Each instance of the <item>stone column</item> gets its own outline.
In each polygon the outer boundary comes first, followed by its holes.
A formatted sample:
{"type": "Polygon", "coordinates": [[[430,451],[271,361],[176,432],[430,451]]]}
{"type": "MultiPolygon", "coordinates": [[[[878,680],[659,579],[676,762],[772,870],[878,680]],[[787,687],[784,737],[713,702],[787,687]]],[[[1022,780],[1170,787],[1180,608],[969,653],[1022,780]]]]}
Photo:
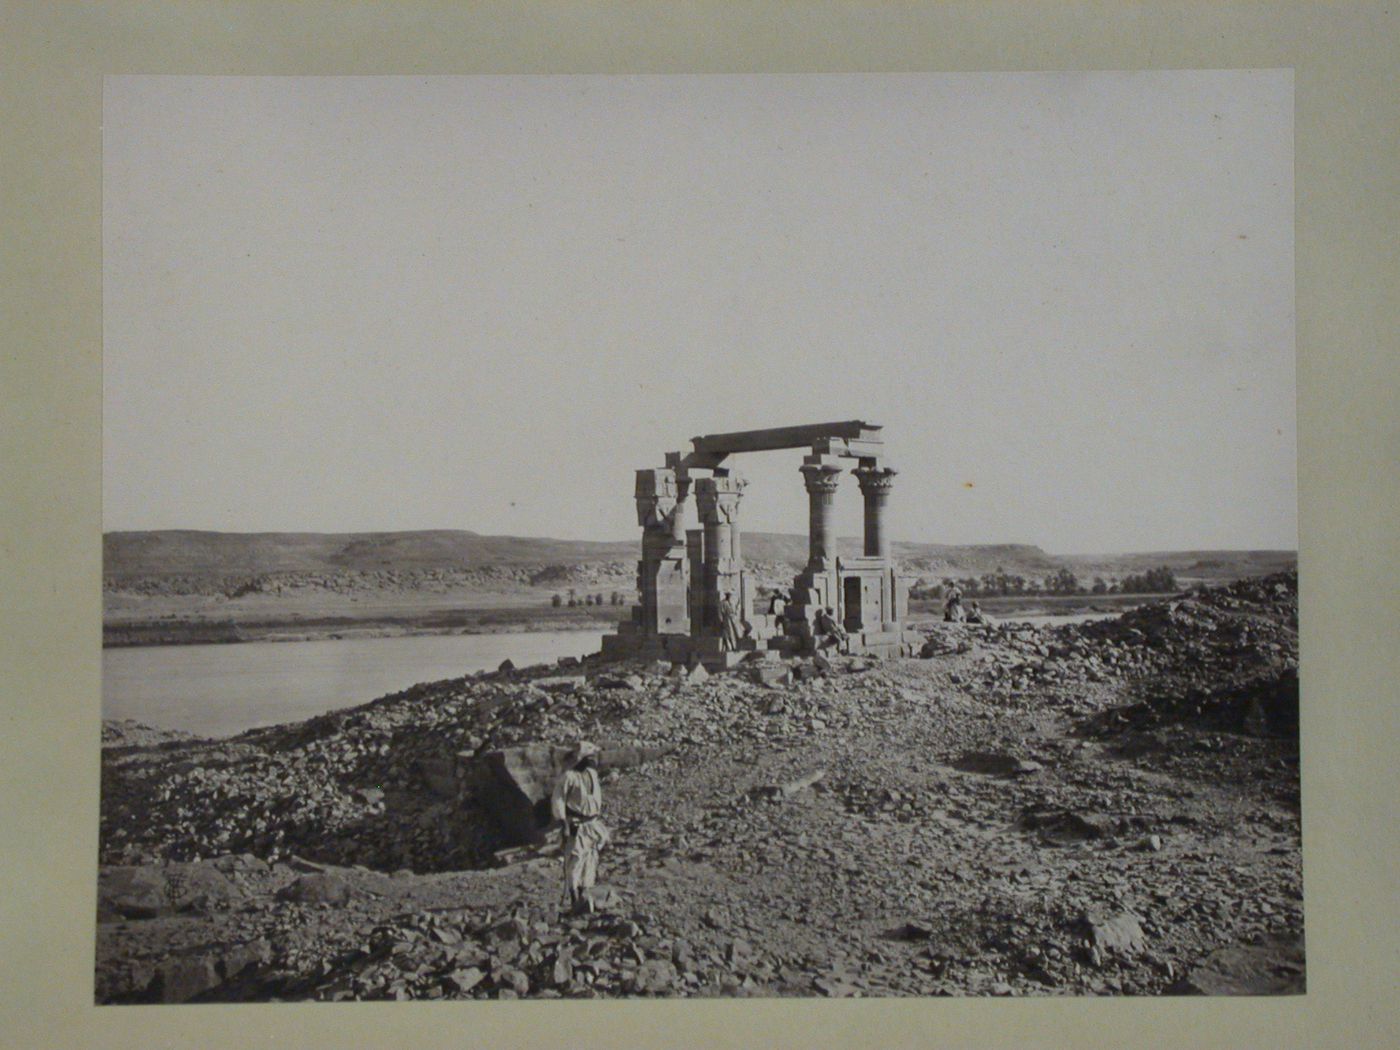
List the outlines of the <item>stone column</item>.
{"type": "Polygon", "coordinates": [[[739,504],[747,481],[735,473],[699,479],[694,484],[697,510],[704,530],[705,592],[705,623],[714,627],[719,603],[724,593],[731,592],[737,608],[742,600],[742,589],[738,515],[739,504]]]}
{"type": "Polygon", "coordinates": [[[691,503],[690,497],[692,485],[691,480],[686,472],[678,470],[675,474],[675,499],[674,510],[671,516],[671,536],[675,544],[685,546],[690,517],[689,510],[691,503]]]}
{"type": "Polygon", "coordinates": [[[864,555],[889,560],[891,552],[890,542],[885,515],[889,495],[896,472],[893,468],[863,465],[854,471],[864,498],[864,555]]]}
{"type": "Polygon", "coordinates": [[[839,486],[841,467],[835,461],[835,457],[814,454],[805,457],[801,470],[809,497],[809,569],[820,571],[834,567],[836,554],[835,517],[835,495],[839,486]]]}
{"type": "Polygon", "coordinates": [[[638,566],[638,584],[641,600],[641,626],[643,634],[689,633],[689,620],[685,597],[689,574],[685,556],[683,523],[680,538],[676,538],[676,520],[683,512],[675,471],[668,468],[637,470],[635,494],[638,522],[643,527],[642,558],[638,566]]]}

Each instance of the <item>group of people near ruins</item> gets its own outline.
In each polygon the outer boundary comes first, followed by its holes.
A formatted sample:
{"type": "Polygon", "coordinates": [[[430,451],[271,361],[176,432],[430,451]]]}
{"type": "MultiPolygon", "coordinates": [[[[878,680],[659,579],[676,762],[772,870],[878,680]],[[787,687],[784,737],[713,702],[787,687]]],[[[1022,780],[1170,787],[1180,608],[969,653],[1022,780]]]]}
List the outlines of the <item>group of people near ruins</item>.
{"type": "Polygon", "coordinates": [[[962,603],[962,592],[955,584],[950,589],[945,599],[944,610],[944,622],[976,624],[992,624],[991,618],[981,611],[977,601],[973,600],[965,608],[962,603]]]}
{"type": "MultiPolygon", "coordinates": [[[[818,650],[832,649],[841,652],[850,652],[851,636],[836,618],[836,611],[829,605],[817,610],[812,625],[812,636],[818,650]]],[[[774,617],[779,634],[787,634],[787,611],[792,602],[792,592],[777,588],[769,596],[769,615],[774,617]]]]}

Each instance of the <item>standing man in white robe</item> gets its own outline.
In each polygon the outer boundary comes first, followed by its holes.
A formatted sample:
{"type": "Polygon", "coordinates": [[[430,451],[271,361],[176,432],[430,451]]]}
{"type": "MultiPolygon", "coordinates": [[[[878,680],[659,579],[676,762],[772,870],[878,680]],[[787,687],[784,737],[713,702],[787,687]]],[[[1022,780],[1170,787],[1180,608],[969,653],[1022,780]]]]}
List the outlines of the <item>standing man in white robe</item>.
{"type": "Polygon", "coordinates": [[[551,799],[552,818],[564,826],[564,873],[570,904],[575,913],[593,909],[584,892],[595,884],[600,849],[609,842],[610,834],[600,818],[602,804],[597,762],[598,748],[589,741],[581,741],[573,749],[566,768],[557,781],[551,799]]]}

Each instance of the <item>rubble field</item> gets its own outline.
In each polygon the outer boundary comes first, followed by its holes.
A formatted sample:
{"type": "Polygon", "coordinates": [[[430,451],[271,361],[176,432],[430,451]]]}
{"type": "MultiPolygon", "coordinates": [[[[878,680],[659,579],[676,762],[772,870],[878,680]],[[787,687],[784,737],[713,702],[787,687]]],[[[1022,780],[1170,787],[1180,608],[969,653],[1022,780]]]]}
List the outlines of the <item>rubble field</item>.
{"type": "Polygon", "coordinates": [[[99,1002],[514,998],[1297,993],[1304,989],[1295,572],[1175,596],[1109,620],[1062,626],[926,624],[921,658],[880,663],[840,656],[717,673],[629,663],[509,669],[421,686],[307,721],[210,741],[128,723],[104,726],[95,996],[99,1002]],[[581,737],[651,759],[604,771],[604,816],[614,840],[602,857],[595,915],[565,916],[559,845],[511,846],[480,801],[451,783],[453,756],[534,743],[568,744],[581,737]]]}

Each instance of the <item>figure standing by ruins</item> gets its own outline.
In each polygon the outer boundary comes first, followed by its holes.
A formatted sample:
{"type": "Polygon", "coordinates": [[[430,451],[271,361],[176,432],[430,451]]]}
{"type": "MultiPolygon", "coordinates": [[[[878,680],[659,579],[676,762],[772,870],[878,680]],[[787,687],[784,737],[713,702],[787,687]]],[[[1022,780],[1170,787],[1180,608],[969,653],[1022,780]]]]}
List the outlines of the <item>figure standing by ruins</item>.
{"type": "Polygon", "coordinates": [[[835,620],[833,609],[829,607],[825,607],[818,610],[815,622],[818,638],[818,648],[833,646],[837,652],[849,652],[849,636],[844,627],[835,620]]]}
{"type": "Polygon", "coordinates": [[[598,747],[590,742],[581,740],[570,754],[567,767],[556,783],[551,799],[551,813],[555,822],[562,822],[564,838],[564,873],[570,905],[575,913],[593,909],[586,891],[595,884],[600,851],[611,837],[600,818],[602,802],[597,763],[598,747]]]}
{"type": "Polygon", "coordinates": [[[726,592],[723,597],[719,606],[720,638],[722,651],[736,651],[739,647],[739,643],[742,633],[738,615],[732,600],[732,592],[726,592]]]}
{"type": "Polygon", "coordinates": [[[775,589],[769,597],[769,605],[768,614],[777,618],[781,618],[785,612],[787,601],[785,592],[781,589],[775,589]]]}
{"type": "Polygon", "coordinates": [[[962,594],[958,586],[952,586],[949,591],[945,602],[944,613],[945,622],[966,622],[966,613],[962,604],[962,594]]]}

